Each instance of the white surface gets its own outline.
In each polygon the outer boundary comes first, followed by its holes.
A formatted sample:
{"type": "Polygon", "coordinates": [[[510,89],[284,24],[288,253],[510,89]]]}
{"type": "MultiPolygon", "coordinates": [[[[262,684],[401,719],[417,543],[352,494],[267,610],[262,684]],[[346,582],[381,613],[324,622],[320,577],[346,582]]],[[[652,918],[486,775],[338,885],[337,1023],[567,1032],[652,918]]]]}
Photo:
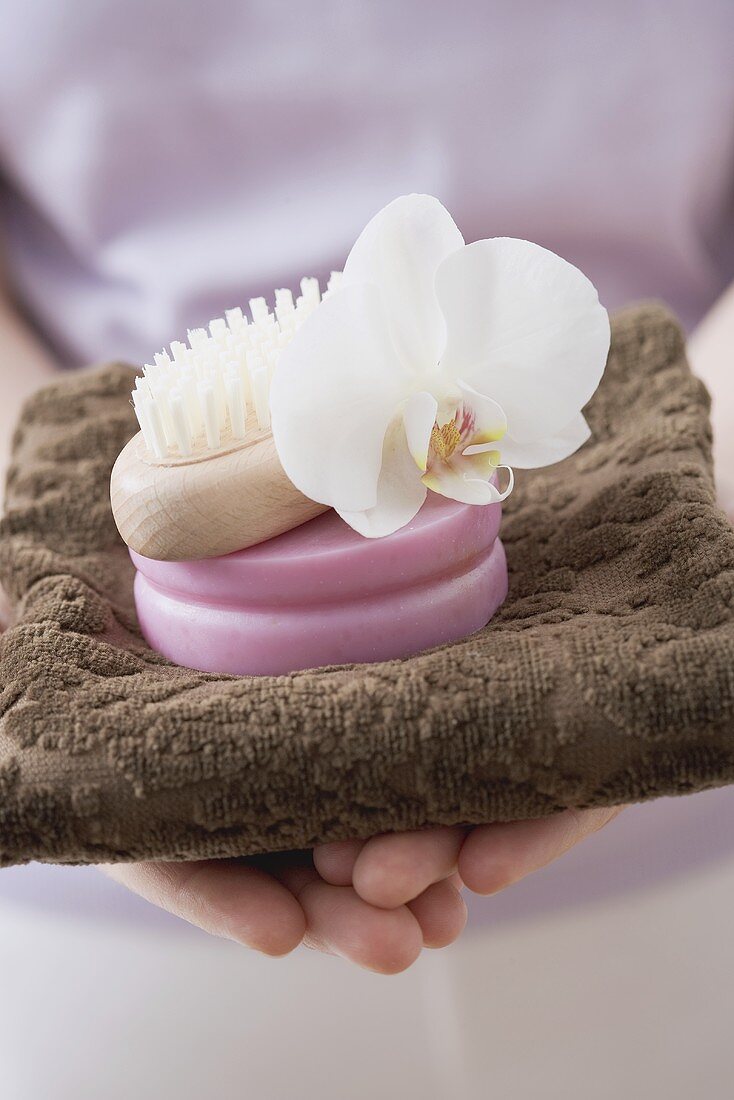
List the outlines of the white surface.
{"type": "Polygon", "coordinates": [[[75,919],[53,919],[14,907],[0,908],[0,1096],[5,1100],[241,1100],[393,1100],[446,1100],[496,1097],[500,1100],[613,1100],[653,1096],[670,1100],[728,1100],[730,1094],[733,943],[734,860],[727,860],[695,875],[628,896],[545,917],[475,931],[447,953],[426,953],[413,970],[396,978],[375,977],[305,951],[278,962],[256,957],[232,945],[193,935],[170,935],[162,926],[117,929],[75,919]]]}
{"type": "Polygon", "coordinates": [[[451,1095],[447,1070],[455,1063],[452,1029],[433,1026],[432,983],[444,984],[444,960],[434,954],[420,970],[392,980],[348,968],[341,960],[317,956],[304,949],[286,960],[268,960],[221,941],[206,938],[96,929],[79,922],[54,922],[36,914],[29,918],[7,911],[0,916],[0,1096],[5,1100],[172,1100],[311,1100],[366,1100],[376,1095],[392,1096],[397,1081],[411,1086],[425,1100],[451,1095]]]}

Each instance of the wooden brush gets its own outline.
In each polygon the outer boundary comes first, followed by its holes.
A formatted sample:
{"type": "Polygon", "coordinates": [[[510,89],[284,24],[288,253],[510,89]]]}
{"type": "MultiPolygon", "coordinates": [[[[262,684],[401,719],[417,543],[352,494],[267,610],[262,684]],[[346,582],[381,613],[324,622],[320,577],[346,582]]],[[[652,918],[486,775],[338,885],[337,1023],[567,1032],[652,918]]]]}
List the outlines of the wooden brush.
{"type": "MultiPolygon", "coordinates": [[[[316,279],[304,279],[296,302],[289,290],[277,290],[272,314],[263,298],[250,300],[251,321],[238,308],[204,328],[188,332],[188,345],[178,342],[146,364],[131,396],[141,430],[120,453],[112,472],[110,494],[114,519],[127,546],[144,556],[167,561],[196,560],[225,554],[257,544],[303,523],[328,509],[302,495],[286,476],[279,461],[270,430],[269,391],[271,377],[281,350],[322,299],[316,279]]],[[[324,298],[335,289],[340,273],[332,273],[324,298]]]]}

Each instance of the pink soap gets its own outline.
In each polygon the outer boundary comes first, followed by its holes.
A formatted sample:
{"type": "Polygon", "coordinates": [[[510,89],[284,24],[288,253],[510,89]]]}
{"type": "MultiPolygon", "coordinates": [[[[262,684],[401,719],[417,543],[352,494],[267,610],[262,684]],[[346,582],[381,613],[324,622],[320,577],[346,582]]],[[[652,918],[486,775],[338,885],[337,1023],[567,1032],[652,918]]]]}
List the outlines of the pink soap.
{"type": "Polygon", "coordinates": [[[498,536],[501,505],[468,506],[432,494],[413,522],[391,536],[370,541],[355,533],[332,511],[267,542],[223,557],[191,562],[159,562],[130,552],[136,568],[135,597],[141,630],[151,647],[178,664],[204,671],[242,675],[274,675],[325,665],[386,660],[406,656],[468,635],[485,626],[507,594],[507,572],[504,550],[498,536]]]}

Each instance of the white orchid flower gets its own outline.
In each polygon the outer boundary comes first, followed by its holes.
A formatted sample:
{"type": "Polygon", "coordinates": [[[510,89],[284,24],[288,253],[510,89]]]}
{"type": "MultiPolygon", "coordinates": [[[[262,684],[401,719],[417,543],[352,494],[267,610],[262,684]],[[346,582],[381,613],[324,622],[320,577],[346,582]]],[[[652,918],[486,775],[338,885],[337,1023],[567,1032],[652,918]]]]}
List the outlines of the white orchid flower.
{"type": "Polygon", "coordinates": [[[369,538],[388,535],[411,521],[430,490],[472,505],[503,500],[512,488],[512,467],[542,467],[570,456],[591,434],[581,410],[599,385],[609,346],[609,320],[592,283],[574,266],[534,243],[505,237],[467,244],[447,211],[434,197],[413,194],[395,200],[371,219],[347,258],[341,288],[321,303],[282,352],[273,376],[270,400],[274,441],[285,472],[304,495],[334,508],[351,527],[369,538]],[[501,459],[510,482],[501,493],[496,484],[501,459]]]}

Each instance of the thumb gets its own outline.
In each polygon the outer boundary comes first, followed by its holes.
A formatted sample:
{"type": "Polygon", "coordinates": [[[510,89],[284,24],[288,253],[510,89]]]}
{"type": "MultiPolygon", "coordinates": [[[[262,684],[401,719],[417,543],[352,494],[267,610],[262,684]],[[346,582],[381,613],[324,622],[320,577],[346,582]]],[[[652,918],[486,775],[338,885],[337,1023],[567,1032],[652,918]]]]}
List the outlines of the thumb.
{"type": "Polygon", "coordinates": [[[575,810],[568,809],[541,819],[533,819],[477,826],[469,834],[460,852],[458,866],[459,873],[466,886],[475,893],[486,895],[496,893],[558,858],[575,845],[603,827],[621,812],[623,807],[575,810]]]}

